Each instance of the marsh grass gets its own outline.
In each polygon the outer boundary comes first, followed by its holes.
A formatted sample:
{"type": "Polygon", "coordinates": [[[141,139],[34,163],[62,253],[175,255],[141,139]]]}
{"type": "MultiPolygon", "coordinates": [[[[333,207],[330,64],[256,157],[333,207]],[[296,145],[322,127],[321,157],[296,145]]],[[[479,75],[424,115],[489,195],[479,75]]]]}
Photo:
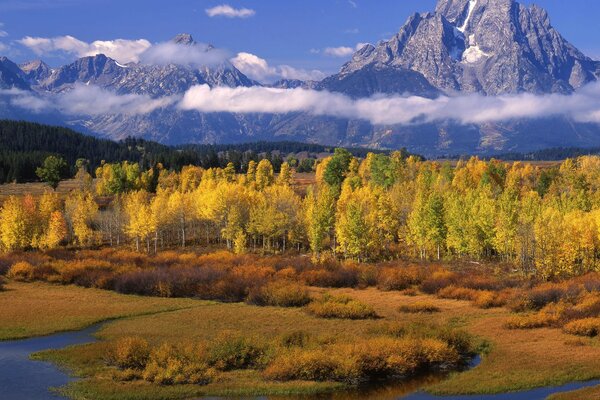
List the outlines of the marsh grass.
{"type": "Polygon", "coordinates": [[[321,318],[336,319],[347,319],[354,320],[375,319],[379,317],[372,306],[347,296],[337,296],[326,294],[319,299],[312,301],[306,308],[307,312],[313,315],[321,318]]]}

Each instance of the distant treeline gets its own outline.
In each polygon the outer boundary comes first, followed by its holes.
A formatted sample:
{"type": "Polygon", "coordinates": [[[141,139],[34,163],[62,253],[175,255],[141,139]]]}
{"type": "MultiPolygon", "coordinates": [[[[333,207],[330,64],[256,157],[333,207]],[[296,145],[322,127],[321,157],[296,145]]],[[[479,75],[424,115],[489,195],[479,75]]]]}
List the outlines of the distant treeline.
{"type": "MultiPolygon", "coordinates": [[[[128,138],[119,142],[87,136],[67,128],[20,121],[0,120],[0,183],[15,182],[29,182],[38,180],[36,170],[48,155],[56,155],[64,158],[70,168],[70,178],[77,172],[75,166],[77,159],[87,159],[90,172],[94,171],[104,161],[110,163],[127,161],[139,164],[143,171],[160,163],[166,168],[178,171],[184,166],[192,165],[204,168],[224,168],[231,161],[238,172],[246,172],[248,163],[252,160],[257,162],[263,159],[269,159],[277,173],[285,157],[305,152],[309,156],[307,161],[292,159],[291,163],[300,172],[310,171],[315,163],[309,158],[314,158],[320,153],[333,153],[333,147],[295,142],[263,142],[229,145],[199,145],[193,144],[173,147],[137,138],[128,138]]],[[[355,157],[365,157],[369,149],[348,149],[355,157]]]]}
{"type": "Polygon", "coordinates": [[[576,158],[588,155],[600,155],[600,147],[587,148],[569,147],[558,147],[556,148],[551,148],[525,153],[511,152],[495,155],[494,158],[513,161],[555,161],[564,160],[570,158],[576,158]]]}
{"type": "MultiPolygon", "coordinates": [[[[580,148],[582,147],[556,147],[528,152],[511,152],[488,154],[481,155],[480,158],[487,160],[494,159],[508,161],[561,161],[566,159],[592,155],[600,155],[600,147],[580,148]]],[[[470,154],[463,155],[446,155],[437,158],[440,159],[452,159],[456,160],[461,159],[466,160],[473,156],[470,154]]]]}

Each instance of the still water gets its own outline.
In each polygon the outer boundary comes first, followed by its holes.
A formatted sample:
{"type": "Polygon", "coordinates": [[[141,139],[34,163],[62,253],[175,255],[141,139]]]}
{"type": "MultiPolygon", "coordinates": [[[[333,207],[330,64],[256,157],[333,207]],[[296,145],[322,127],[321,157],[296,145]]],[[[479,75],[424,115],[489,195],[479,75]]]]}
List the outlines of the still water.
{"type": "MultiPolygon", "coordinates": [[[[63,333],[30,339],[0,342],[0,400],[54,400],[62,398],[51,391],[50,388],[62,386],[74,380],[50,363],[29,360],[30,354],[43,350],[64,348],[68,346],[92,342],[96,340],[93,335],[101,328],[102,324],[98,324],[80,331],[63,333]]],[[[444,376],[437,375],[424,377],[399,384],[388,384],[377,387],[328,394],[298,397],[283,397],[277,396],[257,398],[251,400],[393,400],[397,399],[410,400],[544,400],[551,394],[579,389],[586,387],[600,385],[600,381],[578,382],[556,387],[541,388],[529,391],[491,395],[461,396],[434,396],[420,391],[424,386],[444,380],[444,376]]],[[[478,357],[470,367],[476,367],[479,361],[478,357]]],[[[223,399],[205,398],[204,400],[225,400],[223,399]]]]}

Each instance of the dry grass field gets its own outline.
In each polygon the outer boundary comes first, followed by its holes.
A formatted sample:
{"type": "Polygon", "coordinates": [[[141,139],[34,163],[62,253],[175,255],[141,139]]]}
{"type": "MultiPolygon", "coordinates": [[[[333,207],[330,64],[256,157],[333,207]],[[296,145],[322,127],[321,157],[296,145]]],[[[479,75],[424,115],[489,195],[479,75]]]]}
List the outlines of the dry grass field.
{"type": "MultiPolygon", "coordinates": [[[[27,194],[31,194],[35,197],[40,196],[47,190],[52,190],[47,184],[40,182],[34,182],[30,183],[13,183],[0,185],[0,205],[10,196],[22,196],[27,194]]],[[[60,182],[56,190],[61,196],[66,196],[73,190],[79,188],[80,183],[74,179],[73,179],[60,182]]]]}
{"type": "Polygon", "coordinates": [[[23,283],[13,282],[6,285],[5,291],[0,291],[0,340],[14,339],[45,335],[61,331],[77,330],[98,322],[110,319],[175,310],[203,305],[209,303],[186,299],[167,299],[120,295],[112,292],[95,289],[89,289],[73,286],[62,286],[39,283],[23,283]]]}

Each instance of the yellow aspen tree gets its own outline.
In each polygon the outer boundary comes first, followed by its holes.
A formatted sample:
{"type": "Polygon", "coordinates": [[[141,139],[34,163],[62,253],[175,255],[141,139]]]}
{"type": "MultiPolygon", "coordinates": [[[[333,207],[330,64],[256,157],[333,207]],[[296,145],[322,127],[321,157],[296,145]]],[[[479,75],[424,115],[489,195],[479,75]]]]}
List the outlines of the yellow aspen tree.
{"type": "Polygon", "coordinates": [[[170,194],[167,205],[167,212],[173,222],[178,228],[181,247],[185,248],[188,237],[188,228],[193,215],[192,198],[190,194],[177,191],[170,194]]]}
{"type": "Polygon", "coordinates": [[[85,192],[75,191],[67,198],[65,207],[68,220],[75,242],[81,246],[88,246],[92,244],[96,241],[96,233],[93,228],[98,212],[98,206],[93,196],[90,192],[85,192]]]}
{"type": "Polygon", "coordinates": [[[203,169],[199,167],[193,166],[184,166],[181,171],[179,175],[180,185],[179,190],[184,193],[191,192],[197,189],[201,182],[203,173],[203,169]]]}
{"type": "Polygon", "coordinates": [[[57,210],[52,212],[50,216],[47,228],[42,239],[40,247],[48,249],[53,249],[58,247],[66,238],[68,233],[66,221],[62,212],[57,210]]]}
{"type": "Polygon", "coordinates": [[[31,239],[28,235],[27,219],[26,212],[21,199],[15,196],[10,196],[4,203],[0,211],[0,241],[4,250],[11,251],[24,249],[31,244],[31,239]]]}
{"type": "Polygon", "coordinates": [[[256,172],[256,186],[259,191],[270,185],[274,183],[274,174],[273,167],[270,161],[266,159],[262,159],[258,164],[256,172]]]}
{"type": "Polygon", "coordinates": [[[135,241],[136,251],[140,251],[140,241],[146,241],[147,252],[150,251],[150,235],[155,232],[155,223],[149,202],[149,198],[148,193],[141,191],[136,191],[128,194],[124,199],[124,209],[128,221],[125,229],[127,234],[135,241]]]}
{"type": "Polygon", "coordinates": [[[563,223],[563,216],[558,210],[552,207],[545,207],[536,221],[534,227],[536,242],[536,267],[539,275],[544,278],[547,279],[560,275],[561,261],[561,247],[564,240],[563,223]]]}
{"type": "Polygon", "coordinates": [[[248,164],[246,176],[246,183],[249,185],[254,185],[256,182],[256,174],[257,164],[254,160],[250,160],[248,164]]]}
{"type": "Polygon", "coordinates": [[[334,227],[335,219],[335,190],[324,184],[317,192],[314,188],[310,188],[304,202],[304,209],[306,230],[311,250],[313,254],[313,258],[317,259],[319,255],[324,249],[331,232],[334,227]]]}
{"type": "Polygon", "coordinates": [[[285,162],[281,165],[281,169],[276,182],[278,185],[289,186],[293,183],[293,178],[294,172],[293,170],[287,162],[285,162]]]}

